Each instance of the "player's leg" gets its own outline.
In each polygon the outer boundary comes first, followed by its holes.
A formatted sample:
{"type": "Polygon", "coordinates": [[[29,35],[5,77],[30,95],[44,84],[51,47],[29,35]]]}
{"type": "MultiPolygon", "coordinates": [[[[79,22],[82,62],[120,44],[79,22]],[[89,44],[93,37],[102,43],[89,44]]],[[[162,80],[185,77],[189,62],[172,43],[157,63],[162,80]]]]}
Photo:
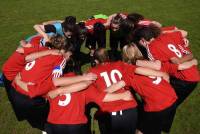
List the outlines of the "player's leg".
{"type": "Polygon", "coordinates": [[[123,111],[118,111],[116,116],[114,115],[112,115],[112,125],[111,123],[112,133],[115,134],[131,134],[135,133],[136,129],[137,121],[137,108],[130,108],[132,109],[121,110],[123,111]]]}
{"type": "Polygon", "coordinates": [[[178,107],[192,92],[196,87],[197,86],[197,82],[193,82],[185,81],[172,77],[171,79],[170,77],[170,83],[175,90],[176,93],[178,97],[177,104],[178,107]]]}
{"type": "Polygon", "coordinates": [[[106,48],[106,31],[103,32],[103,33],[97,36],[96,34],[96,37],[98,48],[106,48]]]}
{"type": "Polygon", "coordinates": [[[177,109],[176,101],[173,105],[166,109],[162,119],[163,119],[162,124],[163,124],[162,127],[162,131],[166,133],[170,133],[170,130],[172,126],[174,118],[176,113],[176,107],[177,109]]]}
{"type": "Polygon", "coordinates": [[[99,128],[101,134],[111,134],[111,117],[109,113],[105,113],[101,114],[97,114],[99,115],[95,114],[95,118],[98,120],[99,128]]]}
{"type": "Polygon", "coordinates": [[[140,121],[140,127],[139,127],[142,133],[145,134],[161,134],[162,129],[161,118],[161,113],[159,112],[144,112],[142,116],[143,116],[141,120],[140,121]]]}

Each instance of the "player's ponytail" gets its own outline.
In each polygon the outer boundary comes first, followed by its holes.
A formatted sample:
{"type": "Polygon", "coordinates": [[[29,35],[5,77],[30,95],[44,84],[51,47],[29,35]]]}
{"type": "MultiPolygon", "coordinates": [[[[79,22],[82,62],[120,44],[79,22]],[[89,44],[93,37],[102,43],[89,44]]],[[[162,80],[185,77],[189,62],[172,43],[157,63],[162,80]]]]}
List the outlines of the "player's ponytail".
{"type": "Polygon", "coordinates": [[[135,41],[138,43],[142,38],[146,40],[147,41],[149,41],[153,38],[157,38],[161,33],[161,29],[153,24],[148,25],[150,26],[143,26],[136,29],[134,35],[135,41]]]}
{"type": "Polygon", "coordinates": [[[65,52],[69,52],[73,53],[74,52],[76,47],[75,43],[74,43],[70,40],[66,39],[65,42],[65,44],[63,48],[62,48],[65,52]]]}
{"type": "Polygon", "coordinates": [[[142,59],[143,57],[140,51],[135,44],[132,43],[132,44],[125,45],[122,50],[122,55],[123,61],[128,63],[131,64],[135,64],[137,59],[142,59]]]}

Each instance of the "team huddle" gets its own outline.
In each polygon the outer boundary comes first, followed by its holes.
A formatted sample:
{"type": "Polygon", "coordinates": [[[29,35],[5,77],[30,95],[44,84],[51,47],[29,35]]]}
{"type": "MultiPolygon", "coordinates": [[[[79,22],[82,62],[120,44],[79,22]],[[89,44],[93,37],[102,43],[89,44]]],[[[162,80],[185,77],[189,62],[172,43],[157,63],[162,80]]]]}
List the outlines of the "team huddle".
{"type": "Polygon", "coordinates": [[[94,117],[98,121],[99,129],[101,134],[161,134],[162,132],[169,133],[176,113],[176,110],[184,101],[196,87],[200,79],[200,77],[197,66],[198,62],[194,57],[189,47],[189,42],[187,38],[187,31],[180,29],[175,26],[169,26],[165,27],[158,22],[147,18],[137,13],[117,13],[109,16],[102,14],[94,15],[85,21],[77,22],[75,16],[68,16],[63,20],[54,20],[34,25],[37,34],[20,41],[20,45],[4,64],[2,69],[5,88],[10,102],[18,121],[26,120],[33,128],[37,128],[48,134],[91,134],[90,110],[92,106],[98,109],[94,117]],[[81,69],[81,66],[88,63],[92,63],[90,69],[84,73],[81,69]],[[89,50],[88,54],[81,52],[81,48],[83,45],[89,50]],[[109,50],[106,49],[107,33],[109,33],[109,50]]]}

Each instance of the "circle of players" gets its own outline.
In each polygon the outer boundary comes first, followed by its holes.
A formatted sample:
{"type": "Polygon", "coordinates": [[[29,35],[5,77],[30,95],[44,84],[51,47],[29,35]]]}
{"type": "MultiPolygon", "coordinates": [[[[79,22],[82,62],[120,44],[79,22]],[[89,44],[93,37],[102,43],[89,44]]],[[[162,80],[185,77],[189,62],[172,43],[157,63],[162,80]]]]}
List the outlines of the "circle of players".
{"type": "Polygon", "coordinates": [[[3,65],[3,78],[8,97],[18,121],[26,120],[33,128],[37,128],[49,134],[90,134],[93,129],[91,123],[90,111],[91,107],[97,107],[97,111],[94,116],[98,123],[101,134],[161,134],[161,132],[169,133],[173,122],[177,107],[184,101],[195,88],[200,79],[196,61],[189,47],[189,42],[187,39],[187,32],[174,26],[163,27],[159,22],[148,19],[137,13],[117,13],[112,15],[108,16],[102,14],[94,15],[87,20],[77,23],[76,18],[72,16],[68,16],[63,20],[48,21],[41,24],[35,24],[34,29],[39,33],[19,42],[21,44],[3,65]],[[91,68],[85,73],[81,73],[81,66],[87,63],[91,63],[91,68]],[[86,54],[80,51],[83,44],[89,49],[89,53],[86,54]],[[108,32],[110,49],[106,51],[106,39],[108,32]]]}

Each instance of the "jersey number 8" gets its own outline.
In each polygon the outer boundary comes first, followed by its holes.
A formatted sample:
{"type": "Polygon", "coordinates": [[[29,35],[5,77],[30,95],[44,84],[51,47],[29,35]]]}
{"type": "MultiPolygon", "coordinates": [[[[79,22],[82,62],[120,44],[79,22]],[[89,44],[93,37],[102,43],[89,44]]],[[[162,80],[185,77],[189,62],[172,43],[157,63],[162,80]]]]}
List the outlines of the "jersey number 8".
{"type": "Polygon", "coordinates": [[[176,54],[180,59],[182,56],[181,52],[172,44],[168,44],[168,46],[169,50],[170,50],[176,54]]]}

